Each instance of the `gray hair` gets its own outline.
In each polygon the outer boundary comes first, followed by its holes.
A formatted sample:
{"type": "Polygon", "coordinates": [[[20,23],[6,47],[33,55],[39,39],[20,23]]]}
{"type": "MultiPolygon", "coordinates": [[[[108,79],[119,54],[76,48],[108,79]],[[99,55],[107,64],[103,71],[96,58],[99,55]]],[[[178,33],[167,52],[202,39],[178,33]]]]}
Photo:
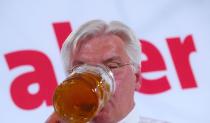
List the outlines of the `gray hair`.
{"type": "Polygon", "coordinates": [[[80,26],[76,31],[71,33],[67,38],[64,43],[61,50],[61,54],[65,70],[68,71],[71,66],[72,68],[72,60],[70,59],[73,55],[74,50],[78,45],[79,43],[85,39],[91,38],[102,35],[111,34],[115,35],[121,38],[124,42],[126,47],[126,51],[131,61],[134,66],[134,71],[136,72],[140,71],[139,70],[141,59],[141,45],[139,41],[135,36],[131,29],[122,23],[118,21],[112,21],[109,23],[104,22],[106,21],[98,20],[92,20],[80,26]]]}

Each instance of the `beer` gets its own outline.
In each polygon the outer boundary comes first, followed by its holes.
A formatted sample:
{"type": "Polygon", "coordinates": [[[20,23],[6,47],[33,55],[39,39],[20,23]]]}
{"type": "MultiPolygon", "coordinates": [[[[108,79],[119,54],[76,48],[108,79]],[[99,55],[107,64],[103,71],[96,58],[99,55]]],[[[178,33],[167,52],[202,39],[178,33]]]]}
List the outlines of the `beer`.
{"type": "Polygon", "coordinates": [[[112,73],[104,66],[98,65],[95,66],[91,65],[83,65],[76,68],[75,67],[69,77],[60,84],[57,88],[54,95],[53,103],[55,111],[59,114],[62,119],[70,123],[85,123],[91,121],[103,107],[109,99],[112,94],[113,94],[115,85],[114,86],[114,81],[112,73]]]}

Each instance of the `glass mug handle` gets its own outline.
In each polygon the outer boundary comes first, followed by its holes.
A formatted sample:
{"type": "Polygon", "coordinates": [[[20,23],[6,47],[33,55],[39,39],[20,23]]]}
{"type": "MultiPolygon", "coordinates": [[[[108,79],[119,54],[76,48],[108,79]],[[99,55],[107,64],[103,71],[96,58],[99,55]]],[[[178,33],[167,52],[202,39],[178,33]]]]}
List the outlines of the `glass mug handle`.
{"type": "Polygon", "coordinates": [[[72,71],[66,79],[56,88],[53,99],[53,104],[55,112],[65,121],[69,122],[70,123],[86,123],[92,120],[108,101],[114,92],[115,90],[115,83],[114,79],[113,74],[110,69],[103,65],[95,65],[83,64],[85,65],[78,66],[72,69],[72,71]]]}

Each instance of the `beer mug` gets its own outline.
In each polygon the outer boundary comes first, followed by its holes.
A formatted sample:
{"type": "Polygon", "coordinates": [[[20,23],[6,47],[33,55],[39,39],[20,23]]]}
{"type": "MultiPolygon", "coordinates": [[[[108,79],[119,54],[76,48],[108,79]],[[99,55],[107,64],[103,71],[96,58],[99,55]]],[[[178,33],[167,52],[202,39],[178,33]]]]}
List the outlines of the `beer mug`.
{"type": "Polygon", "coordinates": [[[86,123],[92,120],[108,101],[114,92],[115,90],[115,84],[113,74],[110,69],[103,65],[95,65],[83,64],[85,65],[78,66],[72,69],[72,70],[68,77],[56,88],[53,99],[53,104],[55,112],[65,121],[69,123],[86,123]]]}

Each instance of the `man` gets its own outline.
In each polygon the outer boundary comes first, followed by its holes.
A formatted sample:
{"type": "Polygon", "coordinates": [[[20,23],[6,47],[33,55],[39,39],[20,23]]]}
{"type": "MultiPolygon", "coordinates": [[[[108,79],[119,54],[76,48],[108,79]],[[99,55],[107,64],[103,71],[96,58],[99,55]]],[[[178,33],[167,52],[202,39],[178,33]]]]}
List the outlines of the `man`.
{"type": "MultiPolygon", "coordinates": [[[[140,85],[140,64],[141,48],[139,42],[133,33],[130,28],[119,22],[115,21],[108,23],[101,20],[93,20],[82,25],[77,31],[72,33],[66,40],[63,45],[61,52],[65,68],[67,75],[70,70],[75,66],[83,64],[102,64],[110,68],[113,72],[116,84],[116,89],[114,94],[109,101],[105,106],[93,120],[92,122],[97,123],[115,123],[119,122],[124,123],[130,122],[139,123],[140,121],[139,111],[138,110],[134,100],[134,96],[135,90],[139,89],[140,85]]],[[[55,123],[61,121],[60,117],[54,112],[47,121],[47,123],[55,123]]]]}

